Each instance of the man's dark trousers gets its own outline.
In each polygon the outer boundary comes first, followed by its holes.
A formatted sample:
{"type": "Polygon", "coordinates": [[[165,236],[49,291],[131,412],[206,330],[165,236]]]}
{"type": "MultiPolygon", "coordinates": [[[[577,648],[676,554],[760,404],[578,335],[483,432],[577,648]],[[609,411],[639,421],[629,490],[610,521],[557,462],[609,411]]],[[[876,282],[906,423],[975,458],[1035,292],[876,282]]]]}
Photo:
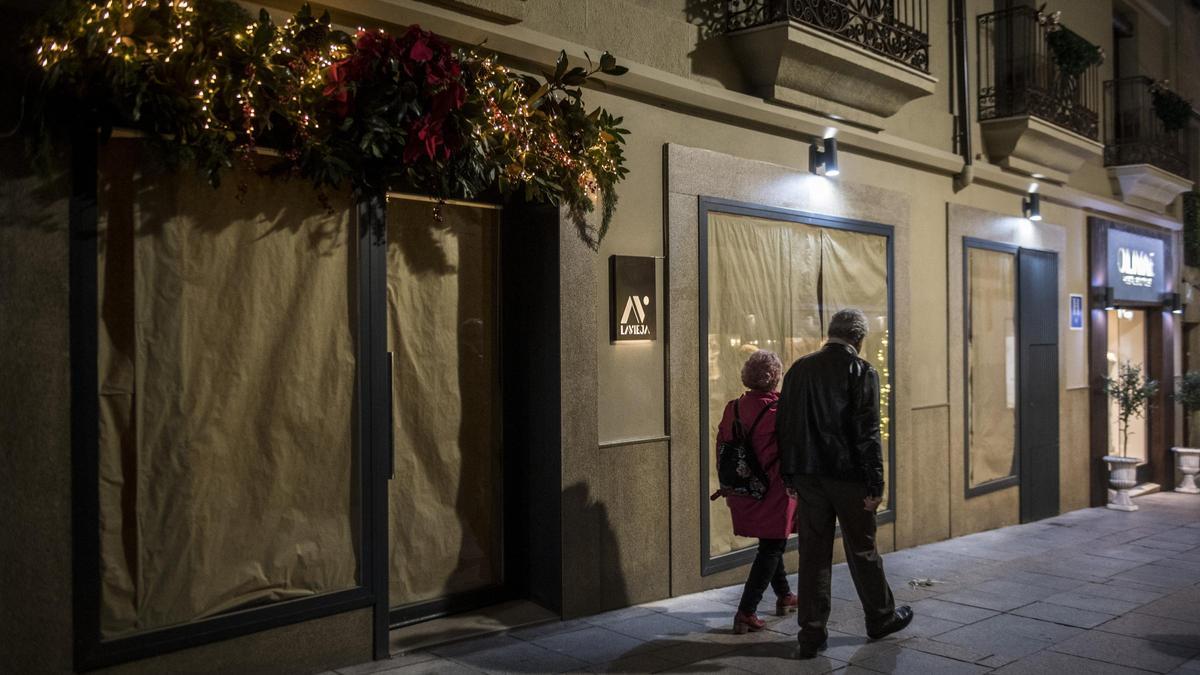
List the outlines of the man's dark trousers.
{"type": "Polygon", "coordinates": [[[798,581],[798,619],[800,627],[799,641],[802,645],[821,645],[828,636],[826,625],[831,609],[831,575],[835,520],[841,524],[843,544],[849,569],[864,611],[868,631],[874,631],[891,619],[895,610],[894,599],[884,573],[882,559],[877,550],[875,539],[876,530],[875,513],[864,508],[864,500],[868,494],[865,484],[809,475],[794,477],[794,487],[798,495],[798,538],[799,558],[798,581]]]}

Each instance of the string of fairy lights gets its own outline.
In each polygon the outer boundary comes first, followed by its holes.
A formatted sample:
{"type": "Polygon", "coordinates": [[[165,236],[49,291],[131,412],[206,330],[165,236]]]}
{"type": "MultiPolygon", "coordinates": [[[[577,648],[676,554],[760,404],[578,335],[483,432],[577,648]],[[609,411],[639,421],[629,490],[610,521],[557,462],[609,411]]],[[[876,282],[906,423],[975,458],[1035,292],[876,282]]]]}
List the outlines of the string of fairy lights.
{"type": "MultiPolygon", "coordinates": [[[[193,0],[93,0],[72,5],[69,16],[46,27],[47,34],[36,44],[36,61],[46,73],[63,66],[69,78],[110,77],[119,96],[142,86],[158,98],[146,117],[133,108],[117,121],[138,120],[138,128],[170,138],[178,145],[201,144],[215,153],[239,153],[250,160],[258,142],[280,143],[279,154],[296,163],[312,142],[325,144],[317,152],[355,152],[357,139],[332,145],[330,139],[348,129],[340,124],[324,124],[345,111],[331,112],[330,93],[343,102],[365,88],[395,86],[396,82],[357,78],[347,86],[331,79],[336,67],[354,58],[361,45],[330,26],[328,14],[316,20],[307,6],[279,25],[264,12],[257,21],[231,27],[217,5],[193,0]],[[185,114],[169,103],[173,98],[192,108],[185,114]]],[[[605,196],[604,232],[616,198],[611,189],[625,174],[617,119],[599,111],[584,115],[577,94],[552,81],[534,92],[527,79],[490,58],[459,50],[451,57],[470,71],[462,82],[469,104],[461,109],[469,137],[462,140],[502,183],[524,185],[526,193],[556,201],[565,196],[582,231],[578,214],[590,210],[605,196]]],[[[354,157],[342,156],[343,167],[353,165],[354,157]]],[[[378,30],[380,39],[392,40],[384,30],[378,30]]],[[[228,163],[218,157],[209,167],[228,163]]],[[[359,41],[368,31],[359,27],[359,41]]]]}

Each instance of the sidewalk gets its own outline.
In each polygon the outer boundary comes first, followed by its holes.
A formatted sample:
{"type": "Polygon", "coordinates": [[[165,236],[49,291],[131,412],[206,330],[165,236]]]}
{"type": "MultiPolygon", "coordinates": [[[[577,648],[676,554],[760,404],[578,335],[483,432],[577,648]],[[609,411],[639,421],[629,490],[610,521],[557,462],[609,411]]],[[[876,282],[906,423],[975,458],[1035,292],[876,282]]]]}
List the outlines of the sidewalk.
{"type": "MultiPolygon", "coordinates": [[[[768,631],[738,637],[729,628],[741,587],[730,587],[624,609],[578,620],[540,625],[339,670],[344,675],[501,672],[542,673],[570,671],[630,673],[655,672],[850,673],[1041,673],[1098,675],[1148,672],[1200,673],[1200,496],[1162,493],[1138,498],[1139,512],[1123,513],[1100,508],[1077,511],[1044,521],[976,534],[886,555],[884,564],[898,600],[912,604],[916,617],[909,629],[876,643],[866,640],[862,614],[845,565],[835,566],[829,649],[809,662],[794,660],[796,617],[769,618],[768,631]],[[919,577],[938,581],[930,588],[910,588],[906,582],[919,577]]],[[[774,599],[769,590],[759,615],[767,620],[774,599]]],[[[786,562],[794,570],[795,553],[786,562]]]]}

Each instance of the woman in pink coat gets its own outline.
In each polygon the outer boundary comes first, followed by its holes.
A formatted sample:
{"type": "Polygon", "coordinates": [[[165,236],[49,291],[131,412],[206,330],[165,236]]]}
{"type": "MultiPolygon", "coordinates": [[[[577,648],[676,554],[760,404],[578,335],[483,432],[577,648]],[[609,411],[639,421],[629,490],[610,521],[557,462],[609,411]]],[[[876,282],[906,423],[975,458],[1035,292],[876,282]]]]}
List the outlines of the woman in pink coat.
{"type": "MultiPolygon", "coordinates": [[[[755,613],[767,586],[771,586],[777,598],[776,613],[780,616],[796,611],[797,597],[790,592],[783,557],[788,537],[792,534],[797,501],[788,494],[780,473],[776,429],[776,412],[774,408],[779,396],[776,390],[782,376],[782,365],[775,353],[761,350],[752,354],[743,366],[741,378],[748,391],[738,399],[738,417],[747,431],[764,407],[768,408],[759,421],[750,440],[760,465],[768,475],[770,485],[761,501],[748,496],[727,495],[726,500],[731,513],[735,535],[760,539],[757,554],[749,574],[734,621],[734,631],[740,634],[763,629],[764,623],[755,613]]],[[[718,444],[733,440],[734,400],[726,405],[718,430],[718,444]]]]}

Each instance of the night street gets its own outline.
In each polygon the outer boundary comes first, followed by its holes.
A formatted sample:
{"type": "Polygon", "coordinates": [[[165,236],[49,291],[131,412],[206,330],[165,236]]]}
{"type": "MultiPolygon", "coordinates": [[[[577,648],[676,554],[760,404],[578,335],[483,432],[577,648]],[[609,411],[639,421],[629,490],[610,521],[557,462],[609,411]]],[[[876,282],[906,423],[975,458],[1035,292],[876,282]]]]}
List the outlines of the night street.
{"type": "Polygon", "coordinates": [[[835,566],[829,648],[812,661],[793,660],[795,619],[772,617],[774,597],[765,598],[758,614],[769,621],[769,630],[740,636],[728,630],[742,588],[729,587],[565,622],[553,622],[335,671],[344,675],[497,672],[585,672],[922,673],[1042,673],[1106,675],[1129,673],[1200,673],[1200,496],[1161,492],[1136,499],[1141,510],[1129,514],[1101,508],[1078,510],[1044,521],[975,534],[885,555],[885,567],[899,600],[911,603],[917,617],[907,630],[875,643],[866,640],[861,611],[845,565],[835,566]],[[933,579],[934,586],[914,589],[906,585],[910,579],[933,579]]]}

